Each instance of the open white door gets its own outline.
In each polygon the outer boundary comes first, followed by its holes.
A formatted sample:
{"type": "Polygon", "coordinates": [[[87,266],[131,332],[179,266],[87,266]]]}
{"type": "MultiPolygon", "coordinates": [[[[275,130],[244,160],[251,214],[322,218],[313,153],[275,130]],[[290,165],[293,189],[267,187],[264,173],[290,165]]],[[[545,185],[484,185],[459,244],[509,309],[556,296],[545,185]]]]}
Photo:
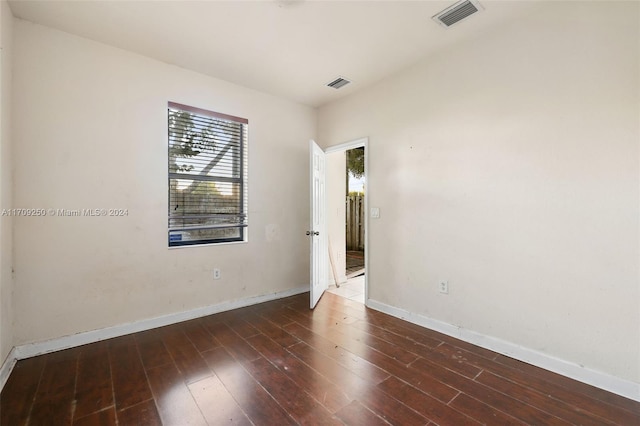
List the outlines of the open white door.
{"type": "Polygon", "coordinates": [[[307,233],[310,239],[310,267],[311,271],[310,276],[310,307],[313,309],[328,286],[328,238],[325,212],[326,208],[325,163],[325,154],[321,148],[312,140],[310,142],[310,155],[311,219],[310,217],[311,228],[307,233]]]}

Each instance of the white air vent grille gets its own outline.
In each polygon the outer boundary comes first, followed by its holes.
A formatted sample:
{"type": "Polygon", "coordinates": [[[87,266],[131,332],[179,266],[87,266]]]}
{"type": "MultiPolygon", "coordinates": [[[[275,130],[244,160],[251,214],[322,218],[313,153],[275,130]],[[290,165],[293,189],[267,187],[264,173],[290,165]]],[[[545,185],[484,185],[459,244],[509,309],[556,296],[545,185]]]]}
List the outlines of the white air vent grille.
{"type": "Polygon", "coordinates": [[[339,77],[327,84],[328,87],[331,87],[335,89],[338,89],[350,83],[351,83],[351,81],[347,79],[342,77],[339,77]]]}
{"type": "Polygon", "coordinates": [[[477,0],[461,0],[453,5],[432,17],[438,23],[447,28],[484,9],[477,0]]]}

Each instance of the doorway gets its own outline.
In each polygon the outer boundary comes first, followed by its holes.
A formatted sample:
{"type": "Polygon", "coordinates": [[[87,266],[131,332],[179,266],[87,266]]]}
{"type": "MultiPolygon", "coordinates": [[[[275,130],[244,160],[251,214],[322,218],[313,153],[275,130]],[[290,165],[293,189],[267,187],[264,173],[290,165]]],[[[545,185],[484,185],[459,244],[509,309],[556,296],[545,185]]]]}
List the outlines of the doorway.
{"type": "Polygon", "coordinates": [[[365,304],[367,299],[367,229],[367,182],[366,178],[367,148],[367,139],[362,139],[328,148],[326,152],[327,212],[327,225],[329,237],[329,292],[356,302],[365,304]]]}
{"type": "Polygon", "coordinates": [[[360,147],[345,150],[346,170],[345,188],[346,193],[345,202],[345,230],[346,240],[345,244],[346,260],[346,276],[347,280],[361,276],[365,274],[365,238],[364,218],[365,214],[364,207],[365,196],[364,163],[365,147],[360,147]]]}

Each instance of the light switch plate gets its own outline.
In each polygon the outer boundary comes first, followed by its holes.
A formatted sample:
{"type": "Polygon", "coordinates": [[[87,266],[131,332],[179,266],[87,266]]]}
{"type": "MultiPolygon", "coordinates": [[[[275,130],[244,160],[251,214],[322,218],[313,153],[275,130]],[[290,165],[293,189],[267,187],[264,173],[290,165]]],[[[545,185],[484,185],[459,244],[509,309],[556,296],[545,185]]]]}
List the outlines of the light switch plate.
{"type": "Polygon", "coordinates": [[[380,216],[380,209],[376,207],[372,207],[370,210],[370,214],[371,218],[379,218],[380,216]]]}

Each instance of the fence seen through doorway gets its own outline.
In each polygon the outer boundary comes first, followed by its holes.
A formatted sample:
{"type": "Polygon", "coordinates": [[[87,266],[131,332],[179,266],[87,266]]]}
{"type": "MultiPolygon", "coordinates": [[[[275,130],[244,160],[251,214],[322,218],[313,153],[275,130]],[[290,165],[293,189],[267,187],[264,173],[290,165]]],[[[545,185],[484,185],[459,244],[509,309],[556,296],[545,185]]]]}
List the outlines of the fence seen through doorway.
{"type": "Polygon", "coordinates": [[[346,198],[346,247],[347,251],[364,251],[364,195],[359,194],[357,195],[348,195],[346,198]]]}

